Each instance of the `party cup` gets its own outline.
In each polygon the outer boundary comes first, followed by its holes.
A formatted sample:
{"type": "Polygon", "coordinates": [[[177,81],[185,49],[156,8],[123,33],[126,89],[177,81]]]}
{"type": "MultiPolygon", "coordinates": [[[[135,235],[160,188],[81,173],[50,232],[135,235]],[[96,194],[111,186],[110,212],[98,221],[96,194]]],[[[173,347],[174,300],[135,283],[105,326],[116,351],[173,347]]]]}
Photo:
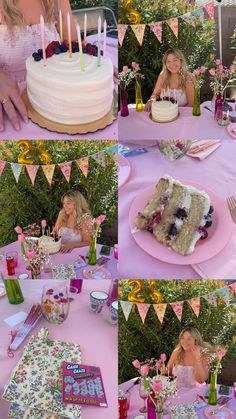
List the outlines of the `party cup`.
{"type": "Polygon", "coordinates": [[[116,325],[118,322],[118,301],[116,300],[117,301],[113,301],[109,308],[110,312],[110,320],[111,324],[116,325]]]}
{"type": "Polygon", "coordinates": [[[104,305],[108,299],[108,295],[106,292],[100,291],[94,291],[90,293],[90,295],[91,311],[97,314],[101,312],[104,305]]]}

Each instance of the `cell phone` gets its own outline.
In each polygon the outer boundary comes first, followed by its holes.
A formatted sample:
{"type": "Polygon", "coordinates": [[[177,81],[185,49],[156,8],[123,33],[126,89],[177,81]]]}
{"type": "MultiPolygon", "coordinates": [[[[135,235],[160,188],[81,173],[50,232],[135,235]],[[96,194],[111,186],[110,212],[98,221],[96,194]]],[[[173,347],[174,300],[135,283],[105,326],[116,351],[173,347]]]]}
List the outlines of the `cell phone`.
{"type": "Polygon", "coordinates": [[[110,259],[106,257],[102,256],[97,259],[97,263],[96,264],[100,266],[102,266],[106,264],[110,259]]]}
{"type": "Polygon", "coordinates": [[[220,385],[218,393],[222,395],[226,395],[226,396],[230,394],[230,387],[224,385],[220,385]]]}
{"type": "Polygon", "coordinates": [[[111,248],[108,246],[103,245],[100,251],[100,255],[102,255],[109,256],[111,252],[111,248]]]}

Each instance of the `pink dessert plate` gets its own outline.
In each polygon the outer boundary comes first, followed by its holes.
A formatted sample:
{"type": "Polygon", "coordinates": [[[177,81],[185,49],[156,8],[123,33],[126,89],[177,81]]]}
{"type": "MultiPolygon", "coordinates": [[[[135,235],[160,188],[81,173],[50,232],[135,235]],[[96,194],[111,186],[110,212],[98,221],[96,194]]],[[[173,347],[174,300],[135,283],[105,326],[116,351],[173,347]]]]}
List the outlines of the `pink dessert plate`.
{"type": "Polygon", "coordinates": [[[236,139],[236,123],[232,123],[228,125],[227,128],[228,133],[232,138],[236,139]],[[235,132],[231,131],[234,129],[235,129],[235,132]]]}
{"type": "Polygon", "coordinates": [[[219,410],[219,412],[214,415],[211,415],[211,412],[214,412],[218,407],[219,409],[220,405],[215,405],[217,406],[208,406],[204,411],[204,415],[205,417],[210,419],[215,418],[229,419],[233,419],[235,417],[233,411],[226,407],[223,407],[223,408],[219,410]]]}
{"type": "Polygon", "coordinates": [[[212,225],[208,230],[208,237],[204,240],[199,240],[193,253],[185,256],[179,254],[157,241],[152,234],[144,230],[133,232],[136,218],[139,212],[142,212],[148,201],[154,192],[156,184],[151,185],[139,193],[132,203],[129,214],[129,222],[131,231],[136,242],[145,252],[157,259],[171,264],[182,265],[188,265],[200,263],[210,259],[221,252],[231,238],[232,223],[229,211],[225,200],[204,186],[191,182],[181,181],[187,185],[188,183],[200,190],[204,190],[209,196],[214,209],[212,216],[212,225]]]}
{"type": "Polygon", "coordinates": [[[83,269],[83,274],[84,278],[89,279],[109,279],[111,278],[111,274],[110,273],[106,268],[96,265],[93,266],[89,265],[87,267],[83,269]]]}
{"type": "Polygon", "coordinates": [[[0,297],[4,296],[5,294],[6,296],[6,291],[4,285],[0,284],[0,297]]]}
{"type": "Polygon", "coordinates": [[[129,161],[123,155],[119,155],[117,160],[118,166],[118,188],[121,188],[127,181],[130,175],[131,169],[131,167],[129,161]]]}

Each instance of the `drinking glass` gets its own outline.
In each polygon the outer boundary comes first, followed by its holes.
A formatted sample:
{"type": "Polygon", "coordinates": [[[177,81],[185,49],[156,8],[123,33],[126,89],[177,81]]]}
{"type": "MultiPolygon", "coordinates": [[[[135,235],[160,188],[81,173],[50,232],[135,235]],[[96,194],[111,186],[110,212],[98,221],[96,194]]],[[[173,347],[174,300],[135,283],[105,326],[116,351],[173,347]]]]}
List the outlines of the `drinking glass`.
{"type": "Polygon", "coordinates": [[[157,144],[161,153],[170,160],[176,160],[182,158],[188,151],[193,141],[189,140],[160,140],[156,142],[158,143],[157,144]]]}
{"type": "Polygon", "coordinates": [[[68,315],[69,311],[69,303],[68,288],[66,284],[56,284],[52,283],[49,285],[45,285],[43,289],[41,304],[43,317],[50,323],[59,324],[63,323],[66,319],[68,315]]]}
{"type": "Polygon", "coordinates": [[[6,255],[6,257],[12,257],[14,261],[14,267],[15,269],[18,265],[18,255],[17,251],[10,251],[12,252],[7,252],[6,255]]]}
{"type": "Polygon", "coordinates": [[[144,385],[143,379],[141,379],[139,387],[139,393],[140,399],[141,397],[144,401],[144,406],[141,408],[140,408],[139,412],[144,413],[148,412],[147,411],[146,402],[147,397],[148,399],[148,393],[147,393],[145,388],[144,385]]]}

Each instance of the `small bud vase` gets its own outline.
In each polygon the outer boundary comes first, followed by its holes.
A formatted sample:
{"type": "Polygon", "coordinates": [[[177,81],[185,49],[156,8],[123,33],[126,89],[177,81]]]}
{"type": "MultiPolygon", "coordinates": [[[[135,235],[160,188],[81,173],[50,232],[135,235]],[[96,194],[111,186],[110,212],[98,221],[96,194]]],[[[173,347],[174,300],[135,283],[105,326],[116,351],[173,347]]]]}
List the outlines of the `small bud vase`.
{"type": "Polygon", "coordinates": [[[120,115],[123,117],[125,117],[129,115],[128,102],[127,93],[125,89],[126,88],[121,88],[120,95],[120,115]]]}
{"type": "Polygon", "coordinates": [[[18,279],[4,279],[4,284],[6,291],[9,303],[12,304],[19,304],[23,302],[24,300],[24,299],[20,286],[18,279]]]}
{"type": "Polygon", "coordinates": [[[96,265],[97,259],[96,254],[97,240],[97,236],[98,235],[94,234],[90,242],[90,245],[88,259],[88,264],[91,265],[96,265]]]}
{"type": "Polygon", "coordinates": [[[201,115],[200,104],[200,87],[195,87],[194,90],[194,99],[193,110],[192,112],[193,116],[199,116],[201,115]]]}
{"type": "Polygon", "coordinates": [[[143,101],[142,96],[141,87],[140,83],[136,80],[135,90],[136,104],[136,111],[138,112],[142,112],[143,110],[143,101]]]}
{"type": "Polygon", "coordinates": [[[216,405],[217,403],[217,372],[211,372],[210,377],[210,386],[208,398],[208,404],[211,405],[216,405]]]}

